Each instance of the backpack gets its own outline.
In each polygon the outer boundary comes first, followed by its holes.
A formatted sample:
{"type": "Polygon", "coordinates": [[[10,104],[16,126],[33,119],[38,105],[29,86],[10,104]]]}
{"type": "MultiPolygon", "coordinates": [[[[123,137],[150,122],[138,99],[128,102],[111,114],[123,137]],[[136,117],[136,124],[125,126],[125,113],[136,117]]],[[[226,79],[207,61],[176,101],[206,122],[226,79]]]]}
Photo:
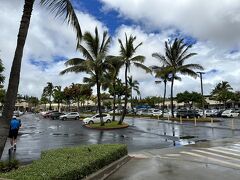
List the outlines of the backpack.
{"type": "Polygon", "coordinates": [[[10,125],[11,130],[19,129],[19,128],[21,125],[21,121],[16,119],[12,119],[10,125]]]}

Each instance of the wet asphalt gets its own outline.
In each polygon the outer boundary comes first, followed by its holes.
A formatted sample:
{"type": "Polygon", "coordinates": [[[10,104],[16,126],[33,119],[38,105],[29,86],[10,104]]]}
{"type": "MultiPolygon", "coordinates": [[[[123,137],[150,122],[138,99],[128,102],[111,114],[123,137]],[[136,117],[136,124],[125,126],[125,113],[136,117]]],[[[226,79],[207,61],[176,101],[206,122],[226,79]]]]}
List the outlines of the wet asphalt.
{"type": "MultiPolygon", "coordinates": [[[[112,130],[102,131],[89,129],[82,126],[82,121],[71,120],[67,121],[53,120],[43,118],[41,115],[36,114],[26,114],[20,117],[22,121],[22,128],[20,129],[16,152],[12,154],[11,158],[17,159],[23,164],[32,162],[32,161],[40,158],[41,151],[51,149],[72,146],[92,144],[123,143],[127,145],[130,153],[140,151],[147,149],[160,149],[174,146],[179,147],[186,144],[191,144],[203,141],[217,139],[239,136],[240,132],[239,130],[233,131],[228,128],[210,128],[209,124],[205,125],[209,127],[203,127],[205,124],[200,124],[196,127],[192,124],[183,125],[160,121],[147,119],[133,118],[126,118],[125,122],[129,123],[129,128],[117,130],[112,130]],[[180,137],[186,138],[188,139],[180,139],[180,137]]],[[[9,158],[8,150],[10,146],[9,139],[6,144],[2,159],[5,160],[9,158]]],[[[226,127],[230,124],[231,126],[231,121],[227,120],[226,127]]],[[[220,127],[224,121],[215,125],[220,127]]],[[[235,120],[239,124],[240,126],[240,120],[235,120]]]]}

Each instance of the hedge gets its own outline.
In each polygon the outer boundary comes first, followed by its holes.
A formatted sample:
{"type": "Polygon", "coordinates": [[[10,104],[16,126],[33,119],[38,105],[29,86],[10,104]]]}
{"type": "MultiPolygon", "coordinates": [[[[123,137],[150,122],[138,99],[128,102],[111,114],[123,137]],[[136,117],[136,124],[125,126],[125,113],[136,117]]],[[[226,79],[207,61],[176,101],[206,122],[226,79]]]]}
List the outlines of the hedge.
{"type": "Polygon", "coordinates": [[[103,145],[95,145],[83,146],[44,151],[41,155],[41,159],[33,162],[32,164],[22,167],[16,170],[12,171],[8,173],[2,173],[0,176],[4,178],[24,180],[28,180],[49,179],[81,179],[93,173],[116,160],[128,154],[126,145],[116,144],[105,144],[103,145]]]}

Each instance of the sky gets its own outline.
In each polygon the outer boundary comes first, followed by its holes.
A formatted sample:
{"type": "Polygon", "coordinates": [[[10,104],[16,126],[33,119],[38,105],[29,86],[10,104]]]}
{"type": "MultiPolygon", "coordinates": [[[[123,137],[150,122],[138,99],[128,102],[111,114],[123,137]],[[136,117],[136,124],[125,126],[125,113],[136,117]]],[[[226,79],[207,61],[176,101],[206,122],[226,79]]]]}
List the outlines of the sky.
{"type": "MultiPolygon", "coordinates": [[[[155,65],[161,66],[160,62],[152,57],[152,53],[158,52],[164,55],[164,42],[170,39],[177,38],[184,38],[186,42],[194,44],[190,51],[198,54],[187,60],[188,63],[196,63],[200,64],[205,68],[203,78],[204,95],[208,95],[217,84],[222,81],[228,81],[235,91],[240,90],[240,5],[239,0],[158,0],[71,0],[76,12],[83,32],[89,31],[94,33],[94,28],[97,26],[100,32],[107,30],[112,39],[109,55],[119,55],[119,47],[118,38],[123,39],[125,34],[137,36],[136,45],[141,42],[144,44],[137,49],[136,55],[144,55],[146,58],[144,64],[148,66],[155,65]]],[[[59,85],[63,87],[69,86],[73,83],[81,83],[86,74],[79,74],[71,73],[64,75],[59,75],[60,72],[66,68],[64,63],[68,59],[75,57],[82,57],[81,53],[76,50],[76,39],[73,29],[64,22],[62,18],[55,18],[46,7],[39,5],[39,0],[36,0],[34,7],[23,57],[21,71],[21,75],[19,87],[19,93],[40,97],[43,89],[47,82],[52,82],[55,86],[59,85]]],[[[1,0],[0,13],[0,59],[2,59],[5,69],[4,74],[6,78],[4,85],[7,88],[11,66],[16,46],[17,35],[23,8],[24,0],[1,0]]],[[[142,70],[132,67],[130,73],[140,84],[141,97],[152,96],[163,96],[163,84],[155,84],[155,79],[153,75],[147,74],[142,70]]],[[[174,87],[174,95],[185,90],[200,92],[200,79],[182,76],[182,81],[176,81],[174,87]]],[[[119,77],[123,79],[124,75],[123,68],[120,72],[119,77]]],[[[167,95],[170,96],[170,84],[168,84],[167,95]]]]}

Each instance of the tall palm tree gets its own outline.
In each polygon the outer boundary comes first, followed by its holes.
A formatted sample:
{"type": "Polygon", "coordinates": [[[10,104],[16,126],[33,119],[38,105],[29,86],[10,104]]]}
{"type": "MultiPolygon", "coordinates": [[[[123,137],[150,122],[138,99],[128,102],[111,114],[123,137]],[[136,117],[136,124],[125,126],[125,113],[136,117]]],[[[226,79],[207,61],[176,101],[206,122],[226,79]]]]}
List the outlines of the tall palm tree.
{"type": "Polygon", "coordinates": [[[199,75],[193,70],[203,70],[202,66],[198,64],[186,64],[186,60],[195,55],[197,54],[195,53],[188,53],[188,50],[192,47],[191,43],[190,45],[184,43],[184,39],[180,39],[176,38],[172,44],[170,41],[165,41],[165,55],[161,55],[160,53],[154,53],[153,56],[154,57],[160,60],[165,67],[171,72],[171,109],[172,117],[174,117],[173,106],[173,90],[174,80],[176,79],[177,73],[190,76],[195,78],[199,75]]]}
{"type": "Polygon", "coordinates": [[[108,35],[106,31],[103,33],[103,37],[101,42],[100,43],[99,35],[97,27],[95,29],[95,36],[90,33],[91,32],[86,32],[83,36],[83,41],[85,42],[86,46],[86,47],[80,44],[77,47],[84,57],[84,59],[80,58],[76,58],[70,59],[64,65],[71,66],[61,72],[60,74],[64,74],[69,72],[73,72],[78,73],[85,72],[90,75],[90,78],[84,78],[84,82],[89,81],[91,81],[91,85],[96,84],[97,86],[98,108],[99,113],[101,118],[101,126],[103,126],[104,122],[102,118],[101,103],[101,82],[102,76],[104,72],[107,67],[107,63],[105,61],[109,47],[110,43],[110,37],[108,37],[108,35]]]}
{"type": "Polygon", "coordinates": [[[49,106],[50,104],[49,109],[52,110],[52,105],[51,107],[52,102],[51,99],[53,95],[54,86],[53,85],[51,82],[47,82],[47,86],[45,88],[44,86],[43,93],[45,96],[46,97],[48,97],[49,104],[49,106]]]}
{"type": "MultiPolygon", "coordinates": [[[[4,107],[3,113],[3,117],[6,123],[8,124],[8,122],[11,118],[12,112],[13,112],[17,94],[18,90],[20,74],[22,58],[23,54],[24,47],[27,36],[32,13],[33,7],[35,0],[25,0],[23,12],[19,30],[18,35],[17,44],[11,70],[6,96],[6,101],[4,107]]],[[[54,13],[56,17],[63,16],[64,16],[67,21],[67,23],[71,25],[74,29],[76,31],[78,44],[81,39],[82,35],[79,23],[73,7],[70,0],[40,0],[40,4],[50,9],[50,12],[54,13]]],[[[0,149],[0,156],[2,152],[0,149]]]]}
{"type": "Polygon", "coordinates": [[[131,103],[131,108],[133,111],[133,107],[132,103],[133,99],[132,96],[133,90],[138,94],[136,95],[140,95],[139,86],[139,82],[137,80],[133,80],[132,76],[128,77],[128,84],[130,89],[131,103]]]}
{"type": "Polygon", "coordinates": [[[55,86],[53,90],[53,95],[54,101],[58,103],[58,112],[60,109],[60,103],[62,102],[63,98],[63,92],[61,88],[61,86],[55,86]]]}
{"type": "Polygon", "coordinates": [[[233,91],[233,89],[230,84],[226,81],[221,81],[223,82],[218,83],[214,89],[213,89],[211,93],[214,98],[215,99],[221,102],[223,102],[224,106],[224,110],[225,109],[227,100],[231,99],[232,94],[231,91],[232,89],[233,91]]]}
{"type": "Polygon", "coordinates": [[[4,88],[3,87],[2,83],[3,85],[5,78],[6,77],[2,74],[5,68],[4,68],[1,58],[0,60],[0,88],[4,88]]]}
{"type": "MultiPolygon", "coordinates": [[[[162,82],[164,83],[164,92],[162,106],[162,116],[164,115],[164,111],[165,105],[166,96],[167,82],[170,82],[171,80],[170,75],[171,77],[171,72],[169,68],[164,66],[153,66],[151,67],[152,69],[155,73],[155,78],[159,79],[160,80],[156,80],[155,83],[158,84],[162,82]]],[[[181,80],[181,78],[175,75],[175,80],[181,80]]],[[[154,58],[154,53],[153,56],[154,58]]]]}
{"type": "Polygon", "coordinates": [[[125,67],[125,94],[124,107],[121,119],[120,118],[119,124],[122,124],[126,114],[126,110],[128,99],[128,81],[127,79],[128,75],[128,71],[130,71],[130,68],[132,64],[139,68],[143,69],[147,72],[151,72],[151,70],[143,64],[145,57],[141,55],[134,56],[138,47],[142,45],[142,43],[140,43],[136,46],[134,46],[134,41],[136,40],[136,36],[129,35],[131,36],[129,37],[127,37],[126,33],[125,35],[125,44],[123,44],[123,43],[120,39],[118,40],[120,45],[120,55],[119,57],[122,61],[125,67]]]}
{"type": "Polygon", "coordinates": [[[121,66],[122,68],[123,62],[116,57],[114,56],[108,56],[106,60],[106,62],[109,66],[105,73],[103,77],[103,88],[104,90],[109,89],[109,93],[113,96],[113,119],[111,120],[115,121],[116,103],[116,85],[117,77],[119,73],[121,66]]]}

